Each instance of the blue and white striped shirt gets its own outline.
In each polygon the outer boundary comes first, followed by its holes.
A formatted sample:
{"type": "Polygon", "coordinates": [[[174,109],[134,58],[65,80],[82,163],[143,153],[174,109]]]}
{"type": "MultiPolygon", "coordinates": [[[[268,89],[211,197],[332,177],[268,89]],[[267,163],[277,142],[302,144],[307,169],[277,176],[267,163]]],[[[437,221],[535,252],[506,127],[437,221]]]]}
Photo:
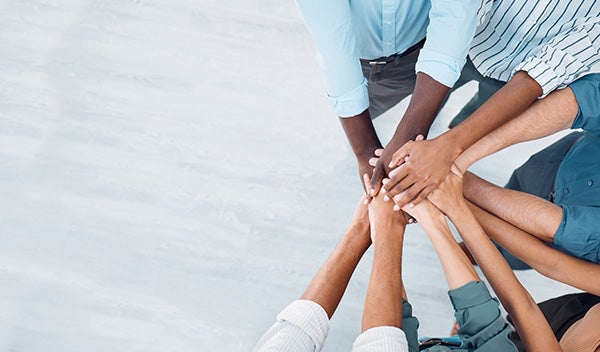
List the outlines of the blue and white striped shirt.
{"type": "Polygon", "coordinates": [[[469,54],[475,66],[483,76],[507,82],[519,70],[525,71],[541,85],[544,96],[556,89],[562,88],[584,75],[598,72],[600,59],[600,0],[484,0],[480,19],[481,25],[477,28],[469,54]]]}

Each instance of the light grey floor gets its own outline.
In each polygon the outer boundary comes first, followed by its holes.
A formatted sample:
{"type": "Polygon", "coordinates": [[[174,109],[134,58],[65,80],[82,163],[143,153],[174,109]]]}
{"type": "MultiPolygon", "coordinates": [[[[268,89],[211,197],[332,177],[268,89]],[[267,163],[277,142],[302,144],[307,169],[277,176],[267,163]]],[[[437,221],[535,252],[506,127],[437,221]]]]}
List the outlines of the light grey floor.
{"type": "MultiPolygon", "coordinates": [[[[324,97],[322,77],[315,63],[314,48],[291,1],[141,0],[25,0],[0,2],[0,351],[248,351],[287,303],[297,297],[344,230],[360,193],[354,162],[338,122],[324,97]]],[[[405,252],[406,285],[426,335],[445,334],[453,323],[443,277],[431,247],[417,225],[411,227],[405,252]]],[[[336,317],[325,351],[346,351],[359,331],[361,310],[370,268],[370,253],[361,264],[336,317]]],[[[481,174],[501,184],[508,178],[508,171],[550,140],[516,147],[477,166],[481,174]]],[[[529,272],[521,276],[536,298],[541,299],[571,290],[529,272]]],[[[468,87],[452,98],[433,130],[438,134],[473,90],[468,87]]],[[[389,136],[403,109],[403,105],[376,121],[382,134],[389,136]]]]}

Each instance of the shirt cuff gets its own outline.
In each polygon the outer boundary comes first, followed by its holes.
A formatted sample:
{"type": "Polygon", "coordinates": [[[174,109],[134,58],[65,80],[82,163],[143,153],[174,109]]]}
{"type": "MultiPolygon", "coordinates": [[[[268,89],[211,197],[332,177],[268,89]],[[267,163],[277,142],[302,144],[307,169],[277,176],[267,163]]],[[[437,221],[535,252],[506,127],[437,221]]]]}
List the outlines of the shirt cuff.
{"type": "Polygon", "coordinates": [[[560,83],[560,80],[553,68],[541,59],[537,57],[530,57],[515,67],[511,76],[512,76],[519,71],[524,71],[540,85],[542,89],[542,95],[538,98],[542,98],[544,97],[559,87],[560,83]]]}
{"type": "Polygon", "coordinates": [[[415,67],[416,72],[422,72],[430,76],[440,83],[450,88],[453,87],[456,82],[459,78],[463,67],[466,61],[466,58],[458,59],[427,48],[422,48],[420,52],[418,60],[415,67]]]}
{"type": "Polygon", "coordinates": [[[313,341],[316,347],[316,351],[320,350],[327,336],[329,327],[329,319],[324,309],[318,303],[308,300],[296,300],[289,305],[280,312],[277,317],[277,321],[287,321],[297,326],[309,335],[313,341]]]}
{"type": "Polygon", "coordinates": [[[379,327],[371,328],[359,335],[353,344],[352,352],[366,352],[370,351],[385,352],[404,352],[408,351],[408,344],[404,332],[399,328],[391,326],[381,326],[379,327]]]}
{"type": "Polygon", "coordinates": [[[343,95],[335,97],[328,94],[328,97],[333,108],[339,117],[343,118],[356,116],[368,109],[369,105],[369,99],[367,87],[367,80],[363,76],[363,80],[359,86],[347,93],[343,95]]]}
{"type": "Polygon", "coordinates": [[[488,289],[484,282],[480,281],[472,281],[458,288],[448,291],[448,293],[455,310],[460,310],[480,305],[492,299],[488,289]]]}

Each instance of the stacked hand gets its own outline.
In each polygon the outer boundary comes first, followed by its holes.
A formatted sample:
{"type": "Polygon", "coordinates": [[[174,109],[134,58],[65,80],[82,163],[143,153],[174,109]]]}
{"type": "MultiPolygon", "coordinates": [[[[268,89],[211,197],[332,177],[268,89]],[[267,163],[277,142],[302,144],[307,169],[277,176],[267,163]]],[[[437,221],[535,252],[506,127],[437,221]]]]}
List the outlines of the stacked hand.
{"type": "Polygon", "coordinates": [[[424,140],[422,136],[418,136],[416,140],[408,142],[394,153],[391,161],[389,165],[393,170],[389,172],[389,181],[383,186],[390,198],[393,198],[399,209],[408,204],[416,204],[427,198],[428,195],[442,183],[448,174],[450,170],[457,153],[452,148],[448,148],[440,139],[424,140]]]}

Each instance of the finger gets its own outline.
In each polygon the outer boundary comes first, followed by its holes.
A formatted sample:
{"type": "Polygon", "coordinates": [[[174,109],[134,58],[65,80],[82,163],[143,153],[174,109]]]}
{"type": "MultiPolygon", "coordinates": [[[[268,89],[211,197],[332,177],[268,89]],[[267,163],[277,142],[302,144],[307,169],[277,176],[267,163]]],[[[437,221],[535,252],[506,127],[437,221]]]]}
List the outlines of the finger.
{"type": "Polygon", "coordinates": [[[383,185],[380,191],[380,192],[384,194],[384,201],[388,201],[391,199],[387,193],[387,191],[384,186],[388,183],[390,182],[389,178],[384,178],[382,181],[382,185],[383,185]]]}
{"type": "Polygon", "coordinates": [[[370,166],[375,167],[379,159],[378,157],[373,157],[371,158],[370,158],[368,162],[370,166]]]}
{"type": "Polygon", "coordinates": [[[374,155],[378,157],[379,157],[383,154],[384,150],[383,148],[379,148],[381,149],[377,149],[374,151],[374,155]]]}
{"type": "Polygon", "coordinates": [[[402,192],[411,187],[415,183],[420,181],[416,176],[411,175],[407,175],[401,179],[396,180],[395,178],[392,178],[390,182],[385,185],[386,190],[388,195],[393,198],[397,196],[402,192]]]}
{"type": "Polygon", "coordinates": [[[395,203],[396,203],[393,208],[393,210],[398,211],[402,208],[397,204],[398,202],[399,201],[403,199],[406,193],[407,192],[401,192],[393,198],[395,203]]]}
{"type": "MultiPolygon", "coordinates": [[[[365,189],[368,192],[370,185],[370,178],[367,172],[363,176],[363,181],[365,189]]],[[[366,193],[363,202],[364,205],[369,204],[370,200],[371,197],[367,194],[366,193]]]]}
{"type": "Polygon", "coordinates": [[[392,168],[397,166],[400,165],[404,158],[410,154],[410,145],[415,142],[409,141],[396,151],[392,156],[392,158],[389,164],[389,167],[392,168]]]}
{"type": "Polygon", "coordinates": [[[370,188],[371,190],[369,194],[373,197],[377,195],[378,194],[381,187],[382,183],[381,183],[385,175],[381,163],[378,163],[378,166],[375,167],[373,173],[370,184],[370,188]]]}
{"type": "Polygon", "coordinates": [[[425,184],[420,182],[416,182],[406,189],[404,196],[396,201],[396,198],[394,198],[395,202],[401,208],[407,205],[411,208],[417,204],[416,199],[421,191],[425,188],[425,184]]]}
{"type": "MultiPolygon", "coordinates": [[[[386,190],[388,194],[401,182],[408,176],[408,173],[404,164],[403,164],[390,172],[388,176],[390,181],[383,185],[386,190]]],[[[392,197],[404,189],[399,189],[399,190],[392,192],[392,197]]]]}
{"type": "Polygon", "coordinates": [[[428,198],[428,195],[436,188],[433,184],[429,186],[425,187],[417,196],[413,201],[409,203],[409,207],[413,207],[417,205],[428,198]]]}
{"type": "Polygon", "coordinates": [[[453,163],[450,170],[452,173],[462,179],[463,177],[463,173],[457,165],[453,163]]]}

